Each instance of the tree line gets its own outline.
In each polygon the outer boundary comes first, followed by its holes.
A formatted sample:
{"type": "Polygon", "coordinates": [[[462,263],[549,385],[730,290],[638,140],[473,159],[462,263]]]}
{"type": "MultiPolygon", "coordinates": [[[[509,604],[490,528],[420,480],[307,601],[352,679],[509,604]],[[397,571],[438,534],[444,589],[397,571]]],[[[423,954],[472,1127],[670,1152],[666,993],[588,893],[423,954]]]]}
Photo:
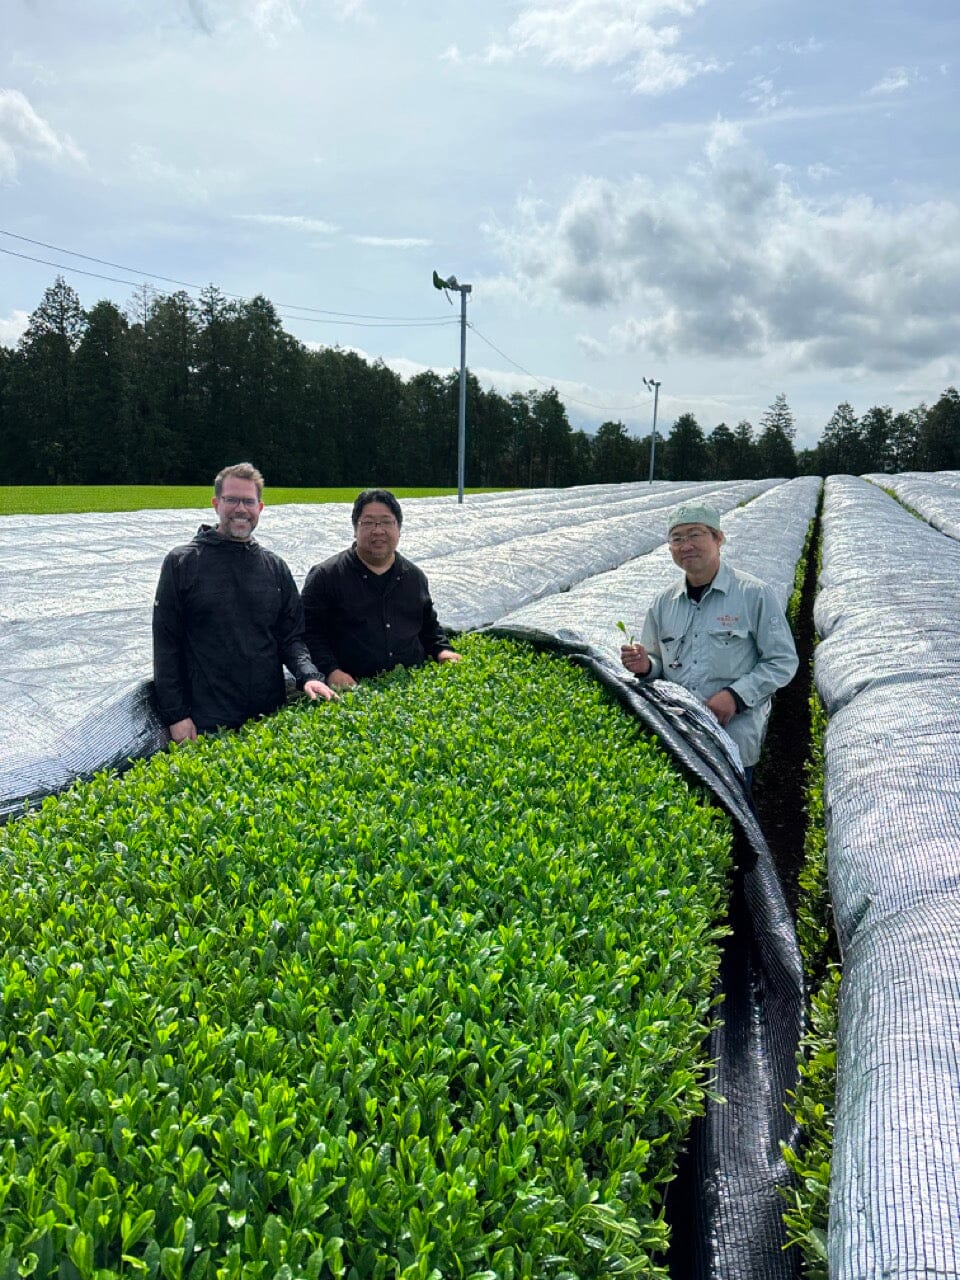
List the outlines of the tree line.
{"type": "MultiPolygon", "coordinates": [[[[232,301],[211,285],[195,300],[185,292],[157,294],[144,287],[125,311],[105,299],[85,311],[75,291],[59,276],[44,294],[15,349],[0,346],[0,463],[6,484],[206,483],[225,461],[252,458],[274,486],[362,485],[374,479],[400,486],[444,486],[456,483],[459,374],[424,371],[405,381],[384,365],[335,346],[313,351],[284,331],[275,307],[264,296],[232,301]]],[[[780,394],[758,422],[720,423],[707,434],[691,413],[682,414],[656,441],[654,478],[676,480],[756,478],[960,468],[960,396],[951,386],[934,405],[898,412],[878,405],[859,418],[847,402],[837,407],[815,448],[796,451],[794,419],[785,396],[780,394]]],[[[572,428],[556,389],[504,395],[483,389],[468,372],[466,479],[470,486],[536,487],[641,480],[649,476],[651,437],[632,437],[621,421],[604,421],[593,435],[572,428]]]]}

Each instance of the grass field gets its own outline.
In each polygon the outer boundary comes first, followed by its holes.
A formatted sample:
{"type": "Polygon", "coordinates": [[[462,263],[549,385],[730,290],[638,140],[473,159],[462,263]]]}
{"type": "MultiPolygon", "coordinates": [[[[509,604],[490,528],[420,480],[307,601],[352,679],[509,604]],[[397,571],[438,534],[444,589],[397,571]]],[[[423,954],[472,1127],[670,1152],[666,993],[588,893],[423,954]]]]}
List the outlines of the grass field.
{"type": "MultiPolygon", "coordinates": [[[[110,486],[38,486],[0,486],[0,515],[102,512],[189,508],[209,506],[213,486],[162,486],[140,485],[110,486]]],[[[339,488],[269,488],[265,490],[265,500],[270,505],[353,501],[363,485],[339,488]]],[[[392,490],[399,499],[457,494],[456,488],[399,487],[392,490]]],[[[487,492],[491,490],[467,489],[467,493],[487,492]]]]}

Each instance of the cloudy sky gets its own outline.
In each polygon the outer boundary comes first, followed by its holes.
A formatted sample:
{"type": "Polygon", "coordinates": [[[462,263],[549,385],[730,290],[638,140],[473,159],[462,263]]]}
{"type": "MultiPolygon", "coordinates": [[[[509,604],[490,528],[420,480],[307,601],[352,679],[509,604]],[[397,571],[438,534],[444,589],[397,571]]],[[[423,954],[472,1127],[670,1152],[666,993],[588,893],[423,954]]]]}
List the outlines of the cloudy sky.
{"type": "Polygon", "coordinates": [[[796,415],[799,445],[815,444],[836,405],[912,407],[960,382],[960,11],[956,0],[877,0],[868,5],[814,0],[148,0],[0,0],[0,341],[12,345],[59,268],[87,306],[105,297],[126,305],[139,281],[163,290],[212,282],[231,295],[266,294],[300,340],[355,348],[407,374],[428,366],[445,371],[459,362],[458,304],[432,288],[432,269],[469,283],[467,360],[482,381],[504,392],[556,384],[577,427],[619,417],[637,435],[649,431],[653,403],[642,378],[660,381],[660,427],[691,410],[705,429],[759,417],[781,391],[796,415]]]}

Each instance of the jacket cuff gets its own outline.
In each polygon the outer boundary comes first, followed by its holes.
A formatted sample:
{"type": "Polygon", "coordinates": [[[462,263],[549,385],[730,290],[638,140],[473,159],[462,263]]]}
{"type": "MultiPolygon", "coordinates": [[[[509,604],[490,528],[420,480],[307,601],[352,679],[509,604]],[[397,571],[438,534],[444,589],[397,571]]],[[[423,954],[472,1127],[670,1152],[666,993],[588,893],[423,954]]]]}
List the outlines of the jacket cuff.
{"type": "Polygon", "coordinates": [[[731,686],[725,686],[724,691],[729,692],[735,701],[737,712],[740,713],[747,709],[747,704],[738,692],[731,686]]]}
{"type": "Polygon", "coordinates": [[[168,727],[192,716],[192,712],[190,708],[185,706],[171,708],[163,707],[158,707],[157,710],[162,723],[168,727]]]}

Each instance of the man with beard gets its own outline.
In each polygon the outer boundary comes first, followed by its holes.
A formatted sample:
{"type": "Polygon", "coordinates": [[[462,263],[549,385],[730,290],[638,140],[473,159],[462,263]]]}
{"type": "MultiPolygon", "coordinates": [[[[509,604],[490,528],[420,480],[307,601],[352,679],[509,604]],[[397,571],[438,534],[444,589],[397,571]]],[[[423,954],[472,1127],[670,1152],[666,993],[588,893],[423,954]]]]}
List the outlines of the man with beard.
{"type": "Polygon", "coordinates": [[[285,664],[310,699],[335,697],[311,662],[303,636],[302,605],[289,568],[281,558],[261,546],[253,537],[262,509],[263,476],[248,462],[225,467],[215,478],[212,503],[218,518],[216,526],[203,525],[190,543],[175,548],[164,558],[153,611],[154,682],[159,713],[175,743],[224,727],[235,728],[251,718],[276,711],[286,700],[285,664]]]}

